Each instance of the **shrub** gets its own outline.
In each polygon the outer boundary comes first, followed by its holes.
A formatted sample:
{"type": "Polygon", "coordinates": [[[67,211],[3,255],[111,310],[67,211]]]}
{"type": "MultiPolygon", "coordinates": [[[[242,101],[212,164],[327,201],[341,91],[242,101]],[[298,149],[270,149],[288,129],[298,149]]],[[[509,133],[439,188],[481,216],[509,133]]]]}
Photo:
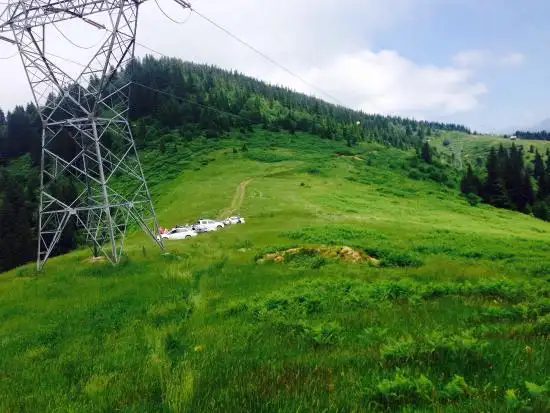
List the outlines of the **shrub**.
{"type": "Polygon", "coordinates": [[[312,263],[311,266],[312,269],[318,269],[325,265],[327,263],[325,258],[321,256],[318,256],[314,258],[312,263]]]}
{"type": "Polygon", "coordinates": [[[393,379],[385,379],[378,383],[375,390],[370,392],[369,398],[373,399],[388,408],[396,408],[403,405],[412,404],[417,404],[432,400],[435,389],[434,385],[428,378],[423,375],[417,378],[413,378],[407,377],[398,372],[393,379]]]}
{"type": "Polygon", "coordinates": [[[337,323],[333,322],[325,323],[315,327],[311,327],[307,328],[305,333],[307,337],[314,345],[318,347],[323,346],[323,347],[336,345],[340,342],[341,338],[341,328],[337,323]]]}
{"type": "Polygon", "coordinates": [[[343,150],[339,150],[335,151],[335,154],[341,156],[354,156],[355,154],[355,152],[351,150],[345,149],[341,149],[343,150]]]}
{"type": "Polygon", "coordinates": [[[461,334],[452,335],[448,335],[435,331],[421,338],[415,339],[409,336],[395,341],[389,342],[381,347],[380,352],[383,359],[391,365],[398,364],[415,360],[423,364],[433,362],[441,363],[456,362],[460,362],[464,364],[472,363],[476,366],[480,360],[483,360],[483,351],[488,344],[472,336],[471,332],[465,332],[461,334]]]}
{"type": "Polygon", "coordinates": [[[481,203],[482,202],[482,198],[476,194],[472,193],[468,193],[466,196],[466,198],[468,202],[471,206],[475,206],[481,203]]]}
{"type": "Polygon", "coordinates": [[[246,156],[250,159],[255,161],[267,163],[276,163],[290,160],[293,158],[288,156],[279,154],[272,152],[260,150],[253,150],[247,152],[246,156]]]}
{"type": "Polygon", "coordinates": [[[417,256],[409,253],[403,252],[395,252],[384,250],[377,248],[365,248],[364,250],[368,255],[372,257],[380,260],[380,267],[419,267],[423,265],[422,260],[417,256]]]}
{"type": "Polygon", "coordinates": [[[446,385],[442,392],[443,397],[451,400],[455,400],[464,396],[469,396],[475,393],[476,389],[468,385],[463,377],[458,375],[454,375],[453,379],[446,385]]]}
{"type": "Polygon", "coordinates": [[[533,206],[533,208],[532,208],[534,216],[538,218],[546,221],[550,221],[550,206],[548,202],[546,201],[537,201],[533,206]]]}
{"type": "Polygon", "coordinates": [[[315,175],[317,175],[321,173],[321,170],[319,168],[315,167],[311,167],[307,169],[307,173],[315,175]]]}

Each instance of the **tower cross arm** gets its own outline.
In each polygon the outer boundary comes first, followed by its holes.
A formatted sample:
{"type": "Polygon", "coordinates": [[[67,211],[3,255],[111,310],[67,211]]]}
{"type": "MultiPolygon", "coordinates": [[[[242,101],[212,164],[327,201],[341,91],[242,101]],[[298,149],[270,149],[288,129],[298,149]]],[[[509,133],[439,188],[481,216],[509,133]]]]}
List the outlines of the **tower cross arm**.
{"type": "MultiPolygon", "coordinates": [[[[0,32],[4,32],[14,27],[26,29],[75,18],[80,18],[94,25],[98,25],[85,17],[99,13],[120,8],[121,0],[21,0],[9,2],[0,16],[0,32]]],[[[130,2],[140,4],[147,0],[122,0],[124,2],[130,2]]]]}
{"type": "MultiPolygon", "coordinates": [[[[98,28],[104,27],[85,17],[98,13],[115,9],[119,7],[121,0],[21,0],[19,1],[10,1],[0,16],[0,33],[10,31],[13,26],[26,29],[75,18],[80,18],[98,28]]],[[[173,0],[184,8],[191,8],[191,4],[184,0],[173,0]]],[[[147,0],[126,0],[139,4],[143,3],[147,0]]]]}

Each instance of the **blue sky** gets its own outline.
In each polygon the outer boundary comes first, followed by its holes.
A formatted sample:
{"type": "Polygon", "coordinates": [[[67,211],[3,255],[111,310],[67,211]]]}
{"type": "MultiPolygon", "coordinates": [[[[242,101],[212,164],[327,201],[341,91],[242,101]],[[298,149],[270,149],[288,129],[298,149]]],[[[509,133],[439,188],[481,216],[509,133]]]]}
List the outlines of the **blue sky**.
{"type": "MultiPolygon", "coordinates": [[[[194,7],[317,86],[347,105],[370,112],[407,116],[423,119],[459,122],[481,131],[489,131],[533,125],[550,116],[550,105],[546,98],[550,89],[550,29],[546,21],[550,15],[550,0],[280,0],[276,2],[260,0],[193,0],[194,7]]],[[[168,20],[151,0],[141,6],[138,42],[164,54],[197,62],[215,64],[224,68],[237,70],[273,83],[283,84],[305,93],[320,94],[312,88],[263,59],[194,14],[190,15],[171,0],[158,0],[162,8],[176,20],[186,21],[179,25],[168,20]]],[[[0,61],[0,107],[9,108],[32,99],[20,62],[16,57],[0,61]]],[[[95,45],[104,34],[77,23],[67,23],[60,26],[67,37],[84,46],[95,45]]],[[[60,56],[83,61],[89,56],[82,49],[76,49],[56,32],[48,32],[49,50],[60,56]]],[[[8,56],[17,51],[8,45],[0,45],[0,57],[8,56]]],[[[138,45],[136,53],[141,56],[151,51],[138,45]]],[[[68,67],[68,71],[79,72],[79,67],[68,67]]]]}
{"type": "Polygon", "coordinates": [[[394,49],[420,64],[453,65],[452,56],[462,51],[478,50],[486,53],[484,61],[472,67],[473,77],[487,86],[487,93],[480,98],[480,106],[475,110],[450,116],[477,128],[486,129],[530,125],[550,116],[550,107],[547,96],[550,88],[550,27],[547,23],[550,12],[550,2],[541,0],[510,1],[480,0],[459,2],[443,1],[419,4],[420,9],[413,13],[409,19],[377,36],[374,47],[394,49]],[[498,65],[495,61],[509,53],[517,53],[523,55],[523,61],[513,65],[498,65]]]}

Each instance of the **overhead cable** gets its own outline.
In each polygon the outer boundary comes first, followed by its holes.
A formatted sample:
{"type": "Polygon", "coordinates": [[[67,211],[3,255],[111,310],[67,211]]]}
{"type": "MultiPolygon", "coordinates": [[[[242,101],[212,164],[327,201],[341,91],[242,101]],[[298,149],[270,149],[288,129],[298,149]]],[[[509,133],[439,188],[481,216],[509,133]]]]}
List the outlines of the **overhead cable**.
{"type": "Polygon", "coordinates": [[[55,28],[57,32],[61,34],[65,40],[66,40],[74,46],[80,48],[80,49],[89,50],[95,48],[102,42],[103,42],[104,38],[99,41],[93,45],[89,46],[84,46],[77,44],[70,39],[70,38],[65,35],[61,29],[59,29],[55,23],[52,23],[53,27],[55,28]]]}
{"type": "Polygon", "coordinates": [[[189,14],[183,21],[178,21],[169,16],[162,8],[159,3],[158,0],[155,0],[155,2],[158,8],[164,16],[173,22],[180,25],[183,24],[187,23],[192,13],[191,8],[189,14]]]}
{"type": "Polygon", "coordinates": [[[195,9],[191,7],[191,11],[193,12],[203,19],[208,22],[234,39],[243,45],[292,76],[299,80],[306,85],[308,85],[332,100],[345,107],[345,105],[342,101],[319,87],[313,84],[274,59],[250,44],[233,33],[210,18],[199,12],[195,9]]]}

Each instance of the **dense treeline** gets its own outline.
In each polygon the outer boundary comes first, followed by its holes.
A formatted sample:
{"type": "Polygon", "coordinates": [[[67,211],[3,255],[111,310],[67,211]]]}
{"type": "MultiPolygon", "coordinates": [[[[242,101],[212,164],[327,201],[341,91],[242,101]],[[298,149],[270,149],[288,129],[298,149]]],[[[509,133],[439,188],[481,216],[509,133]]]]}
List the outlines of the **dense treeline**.
{"type": "Polygon", "coordinates": [[[543,130],[544,131],[534,132],[520,131],[516,131],[515,136],[522,139],[535,140],[546,140],[546,141],[550,140],[550,132],[543,130]]]}
{"type": "Polygon", "coordinates": [[[258,80],[211,66],[188,63],[175,59],[147,57],[136,62],[121,75],[125,78],[132,78],[136,83],[132,90],[131,100],[132,104],[130,116],[134,119],[141,119],[136,139],[140,145],[147,145],[146,127],[152,120],[166,128],[183,128],[183,134],[191,137],[199,131],[205,131],[208,136],[215,136],[234,127],[243,128],[263,124],[267,129],[310,132],[327,139],[354,141],[372,139],[393,146],[403,148],[416,147],[433,129],[448,130],[457,130],[469,133],[468,129],[461,125],[429,122],[418,122],[410,119],[367,114],[325,102],[319,99],[295,92],[283,87],[274,87],[258,80]]]}
{"type": "Polygon", "coordinates": [[[486,175],[483,180],[474,171],[470,165],[461,183],[461,189],[474,203],[476,195],[480,197],[483,201],[496,207],[515,210],[525,213],[532,213],[539,218],[550,221],[550,152],[546,152],[546,160],[537,150],[532,165],[526,165],[522,146],[518,147],[514,145],[507,149],[500,145],[498,149],[492,147],[488,155],[486,165],[486,175]]]}
{"type": "MultiPolygon", "coordinates": [[[[401,148],[418,147],[434,129],[470,132],[462,125],[414,121],[410,119],[367,114],[324,102],[319,99],[294,92],[288,88],[272,86],[252,78],[211,66],[188,63],[175,59],[146,57],[125,68],[114,77],[112,89],[131,79],[136,83],[131,90],[130,117],[134,126],[134,136],[138,149],[155,149],[163,152],[170,140],[182,139],[191,140],[196,137],[217,138],[234,128],[247,132],[254,126],[263,125],[267,130],[307,131],[325,139],[344,140],[350,145],[361,140],[373,140],[401,148]]],[[[25,107],[19,106],[6,114],[0,109],[0,272],[36,258],[41,124],[36,106],[30,104],[25,107]]],[[[76,154],[76,148],[68,133],[56,137],[56,152],[65,154],[69,160],[76,154]]],[[[74,227],[67,227],[55,253],[65,252],[78,245],[74,227]]],[[[71,198],[76,190],[72,182],[60,180],[52,190],[62,200],[71,198]]],[[[110,147],[117,145],[116,136],[106,135],[103,143],[110,147]]]]}

